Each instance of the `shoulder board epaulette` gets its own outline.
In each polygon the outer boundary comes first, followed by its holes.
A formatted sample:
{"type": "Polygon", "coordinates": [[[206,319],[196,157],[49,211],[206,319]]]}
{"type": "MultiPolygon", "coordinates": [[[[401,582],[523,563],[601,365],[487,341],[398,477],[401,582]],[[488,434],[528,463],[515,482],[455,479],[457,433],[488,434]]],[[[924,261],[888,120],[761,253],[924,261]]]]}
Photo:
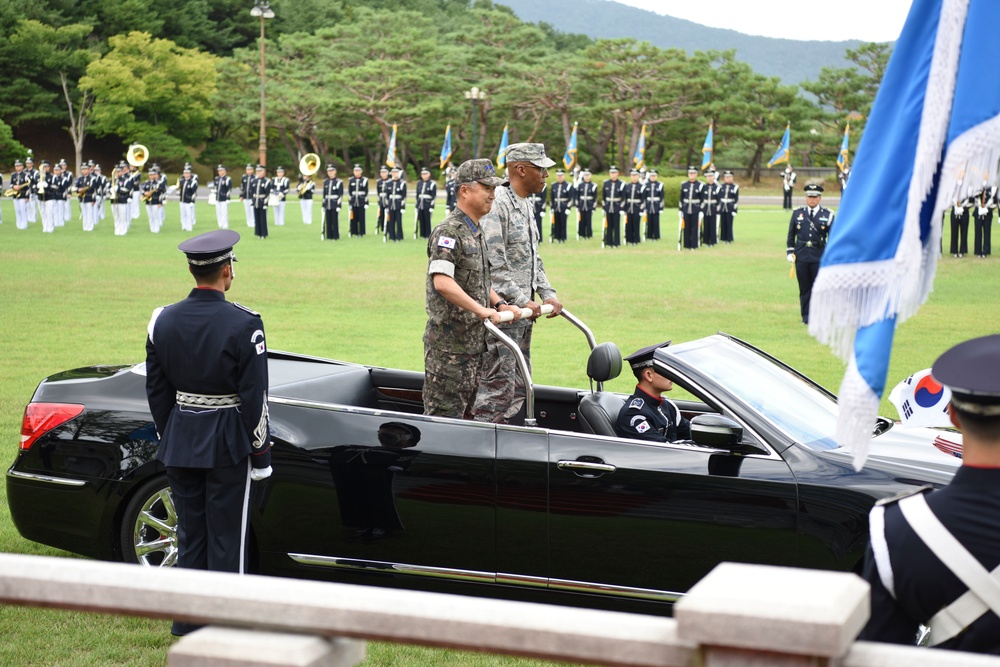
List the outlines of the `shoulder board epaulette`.
{"type": "Polygon", "coordinates": [[[640,397],[635,397],[637,398],[632,399],[629,404],[628,409],[639,409],[641,410],[644,404],[644,400],[640,397]]]}
{"type": "Polygon", "coordinates": [[[892,496],[880,499],[874,504],[877,506],[883,506],[895,503],[907,497],[928,492],[933,490],[933,485],[922,485],[924,486],[909,489],[892,496]]]}
{"type": "Polygon", "coordinates": [[[256,317],[260,317],[259,313],[245,306],[244,306],[237,302],[231,302],[234,306],[256,317]]]}

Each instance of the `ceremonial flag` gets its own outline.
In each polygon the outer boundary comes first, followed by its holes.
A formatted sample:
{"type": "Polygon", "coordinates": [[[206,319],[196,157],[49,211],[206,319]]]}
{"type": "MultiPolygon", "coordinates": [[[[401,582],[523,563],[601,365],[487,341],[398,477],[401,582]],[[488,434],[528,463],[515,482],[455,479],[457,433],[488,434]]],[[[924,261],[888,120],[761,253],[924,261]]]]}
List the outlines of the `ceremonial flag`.
{"type": "Polygon", "coordinates": [[[843,356],[848,365],[839,393],[839,416],[836,439],[853,453],[855,468],[863,467],[887,376],[895,325],[914,314],[930,293],[940,248],[942,216],[956,185],[960,188],[998,185],[996,164],[1000,158],[1000,73],[994,65],[1000,58],[1000,42],[992,34],[1000,21],[1000,4],[994,0],[915,0],[890,60],[852,167],[852,187],[845,190],[812,294],[808,331],[843,356]]]}
{"type": "Polygon", "coordinates": [[[448,163],[452,155],[451,135],[450,130],[450,124],[447,126],[443,145],[441,150],[440,159],[440,168],[443,169],[448,163]]]}
{"type": "Polygon", "coordinates": [[[577,161],[577,129],[578,123],[574,123],[573,129],[569,143],[563,158],[564,166],[566,170],[572,170],[577,161]]]}
{"type": "Polygon", "coordinates": [[[713,127],[713,123],[710,123],[709,127],[703,146],[702,151],[703,155],[702,159],[701,170],[703,171],[709,167],[712,163],[714,154],[713,127]]]}
{"type": "Polygon", "coordinates": [[[789,162],[790,152],[790,122],[786,125],[786,129],[782,138],[780,146],[767,164],[768,169],[774,164],[782,162],[789,162]]]}
{"type": "Polygon", "coordinates": [[[836,163],[840,171],[843,173],[846,169],[848,165],[849,143],[849,122],[845,129],[841,148],[836,163]]]}
{"type": "Polygon", "coordinates": [[[500,145],[497,158],[497,168],[502,171],[506,165],[506,153],[509,141],[508,138],[508,125],[505,125],[504,128],[500,145]]]}
{"type": "Polygon", "coordinates": [[[640,135],[633,159],[634,166],[636,169],[640,169],[644,168],[645,142],[646,125],[644,123],[642,126],[640,135]]]}
{"type": "Polygon", "coordinates": [[[390,140],[385,161],[385,163],[388,167],[392,168],[396,166],[396,139],[397,125],[393,124],[392,134],[390,140]]]}

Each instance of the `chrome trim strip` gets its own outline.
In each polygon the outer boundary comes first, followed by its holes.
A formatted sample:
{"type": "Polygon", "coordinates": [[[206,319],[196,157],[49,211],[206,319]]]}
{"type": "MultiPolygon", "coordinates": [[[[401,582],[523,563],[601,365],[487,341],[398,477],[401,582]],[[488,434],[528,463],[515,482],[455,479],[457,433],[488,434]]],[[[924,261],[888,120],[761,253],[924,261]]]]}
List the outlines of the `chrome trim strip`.
{"type": "Polygon", "coordinates": [[[80,487],[85,486],[88,482],[81,480],[71,479],[17,471],[11,469],[6,472],[9,477],[14,477],[28,480],[75,487],[80,487]]]}
{"type": "Polygon", "coordinates": [[[461,423],[465,427],[495,429],[497,424],[486,422],[481,422],[445,417],[416,414],[395,410],[362,407],[278,396],[268,395],[268,403],[274,404],[355,414],[366,414],[379,417],[393,415],[397,415],[410,420],[415,420],[446,424],[461,423]]]}
{"type": "Polygon", "coordinates": [[[505,573],[497,573],[496,578],[496,583],[500,584],[540,588],[548,588],[548,578],[542,577],[505,573]]]}
{"type": "Polygon", "coordinates": [[[294,553],[287,553],[290,558],[300,564],[368,571],[379,571],[388,573],[414,575],[473,582],[478,583],[496,583],[496,577],[494,573],[457,569],[369,560],[294,553]]]}
{"type": "Polygon", "coordinates": [[[675,602],[682,597],[682,593],[641,588],[567,580],[549,579],[549,587],[555,590],[567,591],[591,594],[609,595],[666,602],[675,602]]]}
{"type": "Polygon", "coordinates": [[[556,463],[558,468],[564,470],[576,470],[591,471],[603,473],[612,473],[617,470],[616,466],[608,464],[592,462],[588,462],[575,460],[561,460],[556,463]]]}

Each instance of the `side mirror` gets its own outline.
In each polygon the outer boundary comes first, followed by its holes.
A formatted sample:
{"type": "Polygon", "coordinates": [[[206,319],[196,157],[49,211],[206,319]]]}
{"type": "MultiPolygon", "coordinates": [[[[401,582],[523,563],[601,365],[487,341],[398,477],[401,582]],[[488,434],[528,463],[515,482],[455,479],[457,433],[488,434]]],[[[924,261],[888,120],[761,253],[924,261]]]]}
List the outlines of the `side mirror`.
{"type": "Polygon", "coordinates": [[[695,416],[691,421],[691,437],[699,445],[721,449],[731,450],[739,446],[743,435],[743,428],[731,419],[717,414],[704,414],[695,416]]]}

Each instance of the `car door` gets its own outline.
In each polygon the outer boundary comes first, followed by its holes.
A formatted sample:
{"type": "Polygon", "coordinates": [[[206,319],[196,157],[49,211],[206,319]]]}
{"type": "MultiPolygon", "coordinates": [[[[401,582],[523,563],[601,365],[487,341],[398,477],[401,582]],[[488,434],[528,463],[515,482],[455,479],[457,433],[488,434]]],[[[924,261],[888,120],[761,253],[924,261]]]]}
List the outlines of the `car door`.
{"type": "Polygon", "coordinates": [[[669,601],[686,591],[721,561],[733,561],[793,565],[797,556],[796,515],[796,486],[786,463],[775,454],[739,456],[694,445],[653,443],[612,437],[553,432],[549,436],[549,536],[550,588],[669,601]]]}
{"type": "Polygon", "coordinates": [[[272,398],[272,423],[293,424],[295,429],[276,434],[273,475],[268,484],[266,496],[255,499],[264,535],[259,539],[272,557],[289,559],[300,566],[492,581],[495,574],[495,429],[493,425],[392,412],[331,406],[303,409],[293,401],[272,398]],[[295,415],[275,414],[294,409],[295,415]]]}

